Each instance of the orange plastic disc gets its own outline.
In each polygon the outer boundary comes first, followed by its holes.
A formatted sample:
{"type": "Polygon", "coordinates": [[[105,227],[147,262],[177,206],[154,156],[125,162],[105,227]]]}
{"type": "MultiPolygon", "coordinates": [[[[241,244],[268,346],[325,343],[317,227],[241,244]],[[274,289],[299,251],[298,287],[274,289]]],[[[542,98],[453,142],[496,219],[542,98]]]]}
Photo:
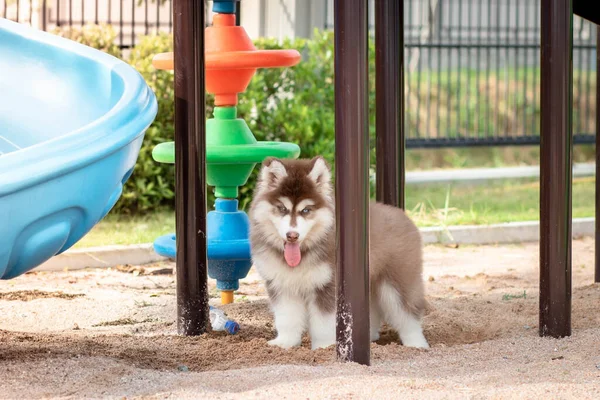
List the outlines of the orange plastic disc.
{"type": "MultiPolygon", "coordinates": [[[[213,26],[205,29],[206,54],[205,52],[206,88],[209,93],[215,94],[215,106],[236,106],[238,93],[244,92],[258,68],[269,68],[290,67],[296,65],[301,59],[300,53],[295,50],[257,50],[252,41],[243,27],[235,26],[235,14],[216,14],[213,18],[213,26]]],[[[155,55],[151,64],[157,69],[166,70],[174,70],[174,53],[170,52],[155,55]]]]}
{"type": "MultiPolygon", "coordinates": [[[[205,66],[206,70],[238,69],[248,69],[267,68],[290,67],[295,65],[300,61],[301,55],[295,50],[258,50],[254,51],[244,51],[221,53],[206,53],[205,66]]],[[[156,54],[152,60],[152,64],[156,69],[165,70],[174,70],[174,52],[156,54]]]]}
{"type": "Polygon", "coordinates": [[[244,51],[221,53],[206,53],[206,69],[227,69],[266,68],[289,67],[296,65],[300,60],[300,54],[295,50],[257,50],[253,51],[244,51]]]}

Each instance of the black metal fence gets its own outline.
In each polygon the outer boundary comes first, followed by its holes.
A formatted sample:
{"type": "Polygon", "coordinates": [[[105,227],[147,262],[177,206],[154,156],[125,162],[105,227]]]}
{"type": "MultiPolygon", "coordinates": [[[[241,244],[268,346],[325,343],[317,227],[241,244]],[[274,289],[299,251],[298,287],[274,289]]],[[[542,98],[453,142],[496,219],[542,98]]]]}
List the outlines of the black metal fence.
{"type": "MultiPolygon", "coordinates": [[[[540,0],[404,0],[406,133],[408,147],[422,147],[539,144],[540,120],[540,0]]],[[[593,143],[595,139],[596,73],[596,25],[574,15],[573,32],[573,130],[575,143],[593,143]]],[[[333,0],[328,0],[326,27],[333,28],[333,0]]],[[[372,30],[374,22],[373,12],[374,0],[370,0],[370,24],[372,30]]]]}
{"type": "Polygon", "coordinates": [[[118,40],[121,48],[127,48],[135,45],[137,36],[141,34],[150,34],[158,30],[171,32],[172,28],[172,0],[0,0],[0,16],[19,22],[30,24],[37,28],[50,31],[60,26],[76,27],[88,24],[108,24],[113,26],[119,35],[118,40]]]}
{"type": "MultiPolygon", "coordinates": [[[[408,147],[431,147],[539,144],[540,74],[540,0],[405,0],[405,64],[406,134],[408,147]]],[[[113,25],[117,32],[119,45],[123,48],[134,46],[139,35],[172,30],[172,0],[0,0],[0,16],[31,24],[45,30],[51,30],[58,26],[79,26],[89,23],[104,23],[113,25]]],[[[574,16],[573,83],[573,129],[576,143],[593,143],[595,134],[596,25],[574,16]]],[[[333,0],[328,0],[324,28],[333,28],[333,0]]],[[[370,0],[371,28],[374,22],[372,9],[375,0],[370,0]]]]}
{"type": "MultiPolygon", "coordinates": [[[[139,35],[148,35],[159,31],[172,32],[173,26],[172,12],[173,0],[0,0],[0,16],[19,22],[30,24],[39,29],[50,31],[58,27],[79,27],[89,24],[107,24],[112,26],[118,34],[118,45],[123,49],[130,48],[136,44],[139,35]]],[[[209,11],[212,1],[204,0],[207,5],[206,9],[209,11]]],[[[238,22],[239,20],[239,6],[238,8],[238,22]]]]}

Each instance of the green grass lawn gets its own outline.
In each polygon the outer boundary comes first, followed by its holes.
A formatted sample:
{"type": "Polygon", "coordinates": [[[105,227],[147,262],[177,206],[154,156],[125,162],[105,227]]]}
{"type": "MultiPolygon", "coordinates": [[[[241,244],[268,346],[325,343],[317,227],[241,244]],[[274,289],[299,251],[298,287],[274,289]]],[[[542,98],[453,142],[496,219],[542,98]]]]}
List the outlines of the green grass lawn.
{"type": "MultiPolygon", "coordinates": [[[[535,180],[527,179],[508,181],[497,181],[485,184],[419,185],[408,185],[406,196],[406,204],[411,216],[419,226],[479,225],[518,221],[539,220],[539,183],[535,180]]],[[[162,211],[143,216],[121,216],[117,214],[110,214],[76,245],[77,248],[115,244],[149,243],[162,234],[174,232],[175,226],[174,213],[169,211],[162,211]]],[[[594,177],[574,179],[573,192],[573,218],[594,216],[594,177]]]]}
{"type": "Polygon", "coordinates": [[[117,245],[145,243],[153,242],[158,236],[175,231],[175,219],[174,212],[170,211],[160,211],[155,213],[142,216],[127,216],[111,213],[97,225],[79,242],[74,246],[78,248],[118,244],[117,245]]]}
{"type": "MultiPolygon", "coordinates": [[[[539,220],[539,184],[537,180],[523,179],[511,181],[503,181],[482,185],[454,185],[408,186],[407,191],[407,210],[419,226],[481,225],[520,221],[539,220]]],[[[594,201],[595,179],[591,177],[574,179],[572,202],[574,218],[587,217],[593,216],[595,206],[594,201]]]]}

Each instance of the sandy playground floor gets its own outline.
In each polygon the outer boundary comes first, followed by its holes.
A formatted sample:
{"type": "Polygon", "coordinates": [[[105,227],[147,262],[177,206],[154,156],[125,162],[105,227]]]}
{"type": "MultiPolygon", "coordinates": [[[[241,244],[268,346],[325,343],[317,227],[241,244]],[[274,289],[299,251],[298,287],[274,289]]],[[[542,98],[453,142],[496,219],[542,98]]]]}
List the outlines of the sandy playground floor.
{"type": "MultiPolygon", "coordinates": [[[[389,331],[372,348],[372,367],[336,363],[333,348],[313,352],[307,347],[286,351],[266,346],[274,333],[263,286],[254,272],[243,282],[236,303],[222,308],[241,324],[241,332],[234,337],[215,332],[194,339],[176,336],[175,287],[171,264],[53,273],[33,272],[9,281],[0,281],[0,398],[210,398],[357,399],[361,398],[536,399],[600,399],[600,285],[593,285],[593,240],[575,240],[573,250],[573,337],[560,340],[537,337],[538,296],[538,244],[452,248],[437,246],[425,247],[425,271],[430,309],[423,325],[432,350],[424,351],[403,348],[389,331]]],[[[214,305],[219,303],[211,280],[214,305]]]]}

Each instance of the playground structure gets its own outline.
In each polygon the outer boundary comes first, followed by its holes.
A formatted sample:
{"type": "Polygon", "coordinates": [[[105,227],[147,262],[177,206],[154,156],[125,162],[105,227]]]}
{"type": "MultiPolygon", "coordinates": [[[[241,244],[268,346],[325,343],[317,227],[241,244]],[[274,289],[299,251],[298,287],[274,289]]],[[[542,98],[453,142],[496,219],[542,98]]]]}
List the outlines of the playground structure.
{"type": "Polygon", "coordinates": [[[121,195],[123,186],[133,171],[145,132],[157,113],[157,103],[154,95],[139,73],[124,62],[90,47],[4,19],[0,19],[0,154],[0,279],[10,279],[29,271],[50,258],[69,249],[109,212],[121,195]]]}
{"type": "MultiPolygon", "coordinates": [[[[336,0],[334,6],[335,26],[336,222],[338,235],[336,239],[337,297],[337,353],[340,360],[370,365],[368,277],[368,240],[369,162],[367,56],[367,0],[336,0]]],[[[543,0],[542,5],[541,97],[540,294],[540,317],[539,332],[541,336],[563,337],[571,334],[571,175],[572,129],[571,125],[572,91],[572,11],[598,25],[600,19],[591,2],[566,0],[543,0]]],[[[207,264],[206,204],[208,130],[210,125],[205,124],[205,67],[208,74],[211,55],[205,52],[205,7],[203,2],[181,0],[174,3],[175,128],[176,198],[178,325],[180,334],[195,335],[205,332],[208,319],[207,264]]],[[[377,200],[400,207],[404,205],[403,1],[381,0],[375,2],[377,146],[377,200]]],[[[600,208],[596,206],[596,282],[600,280],[600,208]]],[[[596,203],[600,206],[600,182],[596,180],[596,203]]],[[[236,0],[225,0],[217,3],[227,3],[235,8],[236,0]]],[[[597,172],[600,173],[600,158],[597,158],[597,172]]],[[[209,34],[207,29],[207,51],[209,44],[209,34]]]]}
{"type": "MultiPolygon", "coordinates": [[[[214,8],[213,26],[206,29],[206,90],[215,95],[214,117],[206,121],[206,182],[215,187],[216,209],[208,213],[206,224],[208,271],[210,277],[217,280],[217,289],[221,291],[221,298],[223,305],[234,301],[233,292],[239,288],[239,279],[244,279],[252,266],[249,239],[249,220],[247,215],[238,209],[238,187],[245,184],[256,164],[271,156],[282,158],[297,158],[301,150],[296,144],[276,142],[257,142],[245,121],[236,117],[238,94],[244,92],[258,68],[271,67],[290,67],[300,62],[300,54],[295,50],[257,50],[243,27],[236,26],[236,3],[232,1],[215,1],[214,8]]],[[[176,258],[176,235],[168,234],[157,239],[154,246],[157,253],[167,257],[176,258]]],[[[153,158],[160,162],[174,163],[176,159],[174,142],[159,144],[153,151],[153,158]]],[[[153,64],[156,68],[172,70],[174,66],[173,52],[154,56],[153,64]]]]}

